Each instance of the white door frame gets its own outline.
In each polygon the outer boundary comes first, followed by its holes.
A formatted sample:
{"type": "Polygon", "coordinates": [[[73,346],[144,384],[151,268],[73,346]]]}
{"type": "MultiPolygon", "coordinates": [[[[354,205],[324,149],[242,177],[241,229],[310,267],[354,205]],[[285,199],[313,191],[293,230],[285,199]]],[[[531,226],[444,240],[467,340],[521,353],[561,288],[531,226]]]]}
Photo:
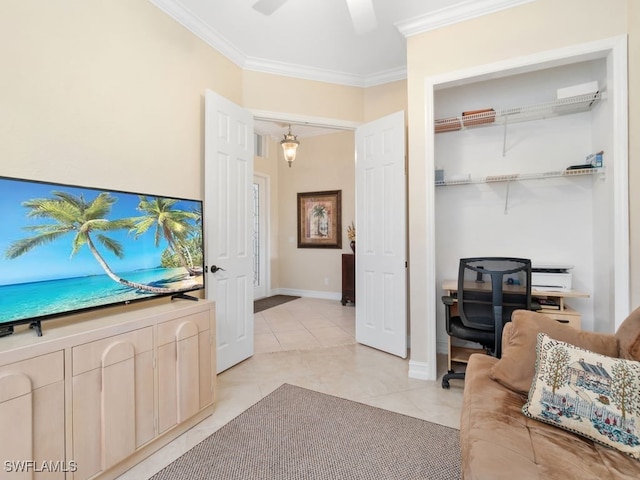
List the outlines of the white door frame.
{"type": "MultiPolygon", "coordinates": [[[[257,110],[250,110],[256,120],[276,121],[288,123],[295,123],[313,126],[329,128],[337,130],[349,130],[354,131],[364,123],[340,120],[322,117],[312,117],[303,115],[269,111],[257,110]]],[[[408,237],[408,230],[405,228],[405,241],[408,237]]],[[[355,147],[354,145],[354,169],[355,167],[355,147]]],[[[408,312],[408,305],[406,311],[408,312]]]]}
{"type": "Polygon", "coordinates": [[[425,151],[426,171],[425,185],[426,197],[427,253],[426,294],[422,299],[412,299],[424,302],[424,309],[427,313],[426,324],[426,344],[429,348],[429,364],[427,379],[436,380],[436,336],[437,314],[436,293],[440,286],[436,284],[435,253],[435,153],[433,148],[434,140],[434,91],[445,86],[452,86],[472,79],[490,78],[502,75],[528,71],[545,66],[549,67],[571,63],[579,59],[588,60],[611,55],[614,84],[610,87],[614,94],[609,100],[613,103],[613,139],[614,151],[613,158],[614,212],[614,270],[612,277],[615,286],[612,317],[617,328],[630,312],[630,296],[628,178],[628,109],[627,62],[627,35],[616,37],[531,55],[426,78],[425,83],[425,144],[430,147],[425,151]]]}
{"type": "Polygon", "coordinates": [[[248,109],[253,115],[255,120],[278,121],[278,122],[302,124],[304,125],[322,127],[338,130],[350,130],[355,131],[357,127],[362,123],[322,117],[317,117],[297,114],[260,110],[248,109]]]}

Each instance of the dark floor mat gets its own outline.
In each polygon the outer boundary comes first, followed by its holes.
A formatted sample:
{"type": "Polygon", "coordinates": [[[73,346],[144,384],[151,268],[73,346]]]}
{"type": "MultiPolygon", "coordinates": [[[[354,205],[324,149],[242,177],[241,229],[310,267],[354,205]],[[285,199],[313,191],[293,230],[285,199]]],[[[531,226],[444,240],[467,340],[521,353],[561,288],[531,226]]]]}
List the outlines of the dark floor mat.
{"type": "Polygon", "coordinates": [[[291,301],[300,298],[299,296],[281,295],[273,295],[275,296],[268,297],[258,300],[254,301],[254,314],[262,311],[291,301]]]}

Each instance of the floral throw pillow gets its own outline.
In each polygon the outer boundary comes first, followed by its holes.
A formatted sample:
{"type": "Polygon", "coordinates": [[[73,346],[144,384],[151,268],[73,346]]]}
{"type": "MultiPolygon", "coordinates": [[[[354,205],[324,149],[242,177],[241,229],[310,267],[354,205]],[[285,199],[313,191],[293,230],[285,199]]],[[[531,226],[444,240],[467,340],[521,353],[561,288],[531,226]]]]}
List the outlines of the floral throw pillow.
{"type": "Polygon", "coordinates": [[[532,383],[527,403],[521,409],[526,416],[578,434],[622,452],[640,461],[640,362],[609,357],[594,353],[554,339],[543,333],[538,333],[537,341],[536,373],[532,383]]]}

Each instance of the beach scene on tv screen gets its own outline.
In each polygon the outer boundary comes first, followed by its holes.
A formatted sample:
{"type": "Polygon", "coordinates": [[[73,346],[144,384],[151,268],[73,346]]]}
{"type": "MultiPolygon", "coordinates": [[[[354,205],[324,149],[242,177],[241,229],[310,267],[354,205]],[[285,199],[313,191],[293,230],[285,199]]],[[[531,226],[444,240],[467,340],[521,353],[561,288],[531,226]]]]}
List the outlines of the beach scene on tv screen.
{"type": "Polygon", "coordinates": [[[0,230],[0,323],[17,322],[164,295],[170,295],[203,288],[203,248],[202,205],[200,201],[20,180],[0,177],[0,211],[3,217],[3,224],[0,230]]]}

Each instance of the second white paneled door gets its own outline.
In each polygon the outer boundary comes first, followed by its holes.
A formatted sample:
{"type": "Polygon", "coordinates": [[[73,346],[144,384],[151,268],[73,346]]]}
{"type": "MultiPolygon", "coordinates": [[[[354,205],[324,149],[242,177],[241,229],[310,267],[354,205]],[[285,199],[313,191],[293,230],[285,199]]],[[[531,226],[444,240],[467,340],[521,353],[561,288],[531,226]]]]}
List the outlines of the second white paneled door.
{"type": "Polygon", "coordinates": [[[356,340],[360,343],[406,358],[407,354],[406,232],[406,188],[404,112],[398,112],[359,127],[356,132],[356,340]]]}

